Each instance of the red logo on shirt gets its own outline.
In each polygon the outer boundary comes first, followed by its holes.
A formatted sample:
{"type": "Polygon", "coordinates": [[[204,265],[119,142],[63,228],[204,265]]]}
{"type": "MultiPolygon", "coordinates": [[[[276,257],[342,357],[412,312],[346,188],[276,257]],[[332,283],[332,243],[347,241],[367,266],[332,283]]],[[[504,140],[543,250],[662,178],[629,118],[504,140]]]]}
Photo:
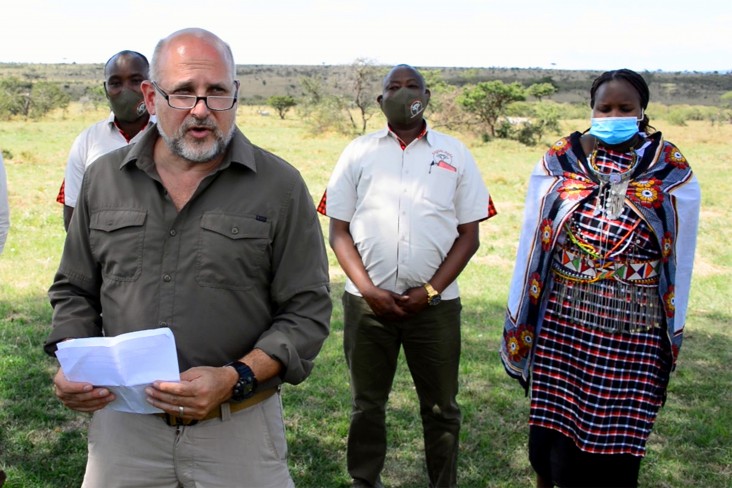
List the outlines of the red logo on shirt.
{"type": "Polygon", "coordinates": [[[456,167],[452,164],[453,160],[453,156],[449,152],[442,150],[438,150],[433,152],[433,160],[435,165],[440,168],[453,172],[457,171],[456,167]]]}

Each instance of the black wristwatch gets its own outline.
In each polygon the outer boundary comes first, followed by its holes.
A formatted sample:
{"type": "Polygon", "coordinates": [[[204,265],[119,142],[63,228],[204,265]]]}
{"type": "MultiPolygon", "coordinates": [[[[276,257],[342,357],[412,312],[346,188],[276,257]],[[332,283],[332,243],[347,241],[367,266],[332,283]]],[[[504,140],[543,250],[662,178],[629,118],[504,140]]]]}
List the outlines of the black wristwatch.
{"type": "Polygon", "coordinates": [[[233,367],[238,372],[239,378],[234,386],[232,396],[230,400],[233,402],[240,402],[254,395],[257,385],[257,381],[254,374],[249,366],[240,361],[234,361],[225,365],[233,367]]]}
{"type": "Polygon", "coordinates": [[[425,283],[423,286],[427,293],[427,301],[430,306],[438,305],[441,301],[441,294],[435,290],[429,282],[425,283]]]}

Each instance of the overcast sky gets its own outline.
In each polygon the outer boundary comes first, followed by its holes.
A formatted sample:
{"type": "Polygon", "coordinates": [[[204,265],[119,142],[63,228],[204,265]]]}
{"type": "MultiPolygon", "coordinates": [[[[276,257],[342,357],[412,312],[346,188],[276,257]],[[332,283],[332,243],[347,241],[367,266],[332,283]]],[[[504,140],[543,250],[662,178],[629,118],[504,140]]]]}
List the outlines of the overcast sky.
{"type": "Polygon", "coordinates": [[[601,0],[278,0],[172,0],[67,0],[63,1],[17,0],[0,5],[0,62],[76,63],[101,63],[122,49],[133,49],[150,56],[159,39],[182,27],[203,27],[216,33],[232,46],[237,64],[348,64],[361,57],[386,66],[405,62],[417,66],[502,67],[604,70],[625,67],[637,70],[689,71],[732,71],[732,2],[728,0],[601,0]]]}

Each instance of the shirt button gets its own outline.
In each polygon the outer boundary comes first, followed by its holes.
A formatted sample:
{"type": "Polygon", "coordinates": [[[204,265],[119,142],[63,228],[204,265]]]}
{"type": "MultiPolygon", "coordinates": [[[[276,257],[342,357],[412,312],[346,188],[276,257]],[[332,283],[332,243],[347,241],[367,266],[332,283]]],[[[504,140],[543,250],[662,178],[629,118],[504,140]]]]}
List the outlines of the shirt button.
{"type": "Polygon", "coordinates": [[[173,279],[172,278],[169,274],[164,274],[163,277],[163,281],[168,282],[169,282],[173,279]]]}
{"type": "Polygon", "coordinates": [[[236,235],[240,232],[239,231],[238,227],[233,227],[231,231],[232,234],[236,235]]]}
{"type": "Polygon", "coordinates": [[[177,233],[175,229],[171,229],[169,232],[170,237],[171,236],[175,236],[177,233]]]}

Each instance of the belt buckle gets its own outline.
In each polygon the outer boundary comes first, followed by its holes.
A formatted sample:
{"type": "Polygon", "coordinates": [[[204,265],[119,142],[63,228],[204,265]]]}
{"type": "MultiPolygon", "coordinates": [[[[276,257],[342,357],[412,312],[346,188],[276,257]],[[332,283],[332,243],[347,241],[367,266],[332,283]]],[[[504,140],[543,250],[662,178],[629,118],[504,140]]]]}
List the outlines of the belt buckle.
{"type": "Polygon", "coordinates": [[[164,415],[164,420],[168,426],[180,426],[178,425],[187,426],[192,426],[197,424],[199,420],[193,419],[187,420],[170,414],[166,412],[164,415]]]}

